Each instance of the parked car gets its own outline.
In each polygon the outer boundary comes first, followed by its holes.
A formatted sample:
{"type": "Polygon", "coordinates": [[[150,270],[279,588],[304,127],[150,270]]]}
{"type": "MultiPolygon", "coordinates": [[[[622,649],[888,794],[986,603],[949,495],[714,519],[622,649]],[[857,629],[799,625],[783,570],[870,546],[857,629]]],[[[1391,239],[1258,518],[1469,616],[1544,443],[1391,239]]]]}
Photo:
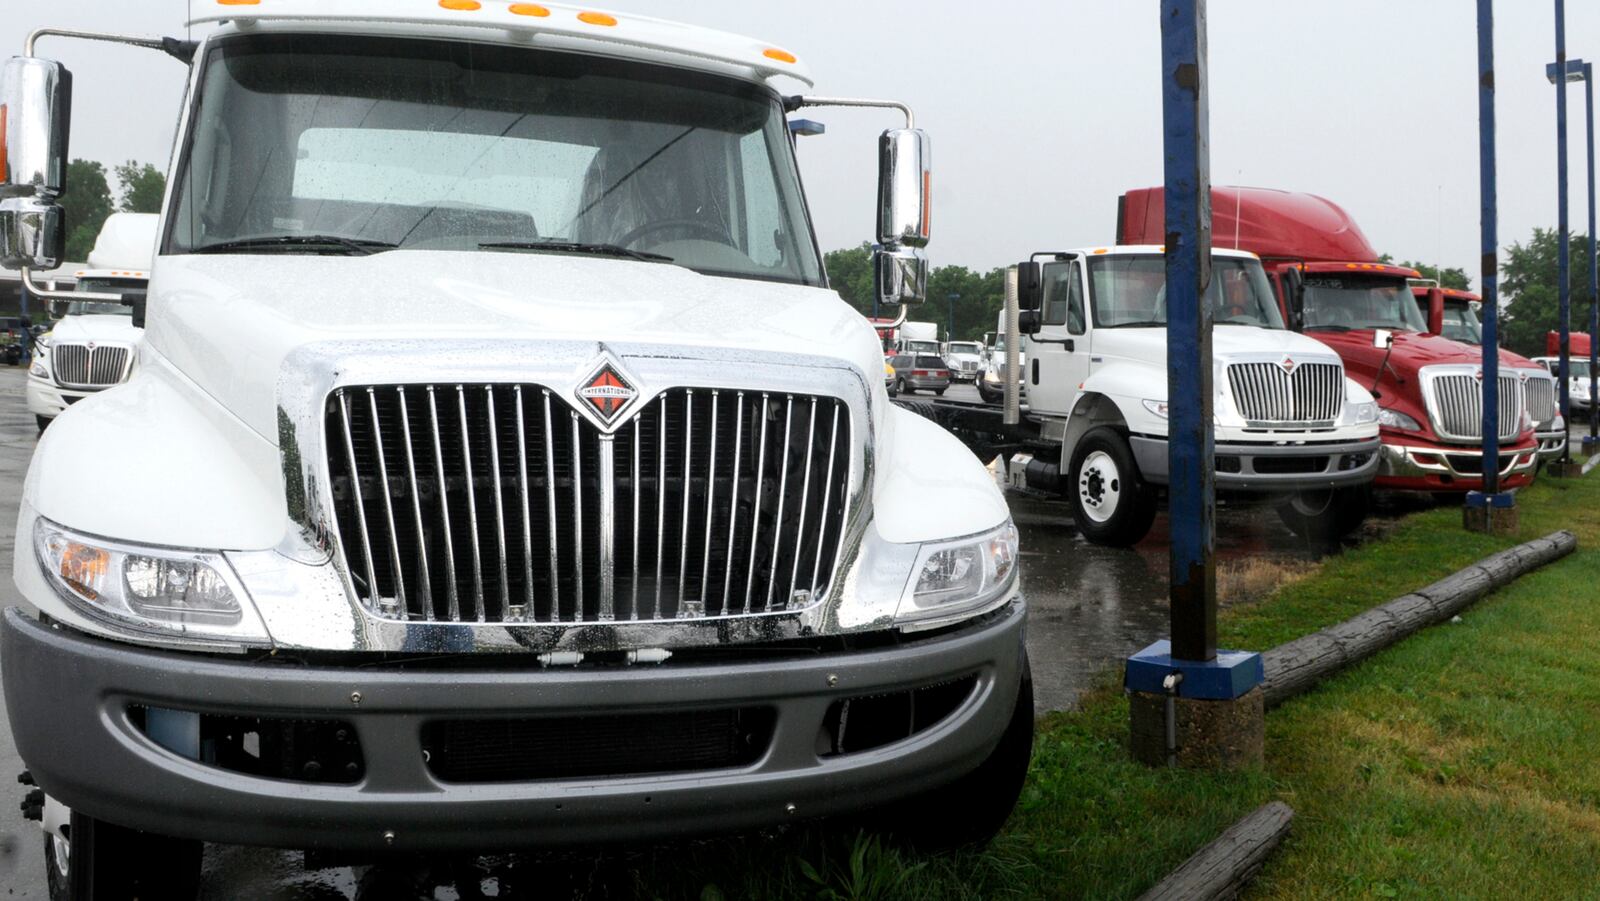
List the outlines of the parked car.
{"type": "Polygon", "coordinates": [[[891,359],[895,372],[895,393],[914,394],[918,391],[930,391],[940,396],[944,395],[952,381],[951,372],[941,357],[928,353],[908,354],[902,352],[891,359]]]}
{"type": "Polygon", "coordinates": [[[23,359],[32,335],[30,322],[25,317],[0,317],[0,362],[9,365],[20,365],[23,359]]]}

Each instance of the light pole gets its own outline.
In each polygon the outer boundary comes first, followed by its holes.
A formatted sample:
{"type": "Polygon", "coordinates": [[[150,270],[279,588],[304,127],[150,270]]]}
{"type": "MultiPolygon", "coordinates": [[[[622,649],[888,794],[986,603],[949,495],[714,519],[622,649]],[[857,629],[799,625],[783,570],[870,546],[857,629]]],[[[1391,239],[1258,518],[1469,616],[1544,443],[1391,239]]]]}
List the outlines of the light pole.
{"type": "Polygon", "coordinates": [[[948,293],[947,298],[949,302],[949,313],[947,335],[947,342],[955,340],[954,322],[955,312],[955,304],[961,297],[960,293],[952,291],[948,293]]]}
{"type": "Polygon", "coordinates": [[[1600,259],[1597,254],[1596,215],[1595,115],[1592,64],[1582,63],[1582,77],[1585,84],[1587,136],[1588,194],[1589,217],[1588,222],[1590,275],[1589,368],[1590,389],[1589,434],[1584,441],[1584,453],[1593,453],[1600,442],[1600,403],[1596,403],[1597,355],[1600,355],[1600,344],[1597,340],[1597,334],[1600,330],[1600,259]]]}
{"type": "MultiPolygon", "coordinates": [[[[1556,87],[1557,112],[1558,214],[1559,247],[1558,256],[1559,302],[1559,350],[1558,373],[1559,410],[1564,422],[1570,417],[1570,237],[1568,207],[1567,117],[1566,84],[1584,79],[1583,65],[1580,60],[1568,61],[1566,57],[1564,11],[1564,0],[1555,0],[1555,62],[1546,66],[1547,77],[1556,87]]],[[[1579,474],[1571,462],[1569,440],[1563,447],[1562,457],[1548,468],[1552,476],[1559,477],[1579,474]]],[[[1489,385],[1490,373],[1485,370],[1485,401],[1489,401],[1489,385]]]]}

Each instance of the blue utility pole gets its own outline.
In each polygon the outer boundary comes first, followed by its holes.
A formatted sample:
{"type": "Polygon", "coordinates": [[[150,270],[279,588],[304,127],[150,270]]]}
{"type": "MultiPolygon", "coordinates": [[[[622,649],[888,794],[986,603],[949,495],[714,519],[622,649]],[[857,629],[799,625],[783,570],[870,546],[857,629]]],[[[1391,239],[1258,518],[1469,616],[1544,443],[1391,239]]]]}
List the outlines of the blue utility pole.
{"type": "Polygon", "coordinates": [[[1204,0],[1165,0],[1161,3],[1163,75],[1165,207],[1169,416],[1170,604],[1172,656],[1180,660],[1209,661],[1216,657],[1216,613],[1214,553],[1214,512],[1211,311],[1201,302],[1210,280],[1211,225],[1205,19],[1204,0]]]}
{"type": "Polygon", "coordinates": [[[1584,62],[1582,69],[1586,98],[1588,189],[1588,222],[1590,277],[1590,319],[1588,331],[1590,338],[1590,358],[1589,373],[1590,385],[1589,434],[1584,443],[1584,453],[1593,453],[1600,438],[1600,405],[1597,401],[1597,365],[1600,352],[1600,257],[1597,252],[1596,217],[1596,183],[1594,98],[1592,65],[1584,62]]]}
{"type": "MultiPolygon", "coordinates": [[[[1556,56],[1552,78],[1556,85],[1557,99],[1558,184],[1558,218],[1559,240],[1558,265],[1560,322],[1559,327],[1559,369],[1558,373],[1560,412],[1564,419],[1570,416],[1569,378],[1570,374],[1569,346],[1570,334],[1570,238],[1568,208],[1568,166],[1566,81],[1568,76],[1565,41],[1564,0],[1554,0],[1556,56]]],[[[1570,463],[1569,448],[1563,451],[1562,463],[1570,463]]],[[[1563,467],[1552,467],[1552,474],[1558,474],[1563,467]]]]}

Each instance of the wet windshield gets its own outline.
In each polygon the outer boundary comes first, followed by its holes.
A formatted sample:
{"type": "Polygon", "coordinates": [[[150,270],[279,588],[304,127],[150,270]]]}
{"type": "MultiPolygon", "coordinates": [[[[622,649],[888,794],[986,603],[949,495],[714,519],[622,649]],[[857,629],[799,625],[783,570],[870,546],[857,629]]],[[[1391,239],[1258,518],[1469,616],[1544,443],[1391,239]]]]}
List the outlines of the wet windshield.
{"type": "Polygon", "coordinates": [[[948,353],[952,355],[961,354],[980,355],[982,351],[981,345],[975,342],[952,342],[948,348],[948,353]]]}
{"type": "MultiPolygon", "coordinates": [[[[128,295],[143,295],[147,290],[147,281],[140,279],[108,278],[87,277],[78,279],[74,289],[79,292],[107,292],[128,295]]],[[[67,301],[66,306],[66,315],[118,315],[131,316],[133,312],[131,305],[111,302],[89,301],[67,301]]]]}
{"type": "Polygon", "coordinates": [[[939,353],[938,341],[914,340],[904,342],[904,350],[909,353],[939,353]]]}
{"type": "Polygon", "coordinates": [[[1444,308],[1442,332],[1443,337],[1471,345],[1481,345],[1482,341],[1481,327],[1474,308],[1470,305],[1458,303],[1447,303],[1444,308]]]}
{"type": "Polygon", "coordinates": [[[1407,281],[1386,277],[1314,274],[1304,279],[1304,321],[1306,330],[1348,331],[1358,329],[1384,329],[1418,332],[1426,332],[1426,321],[1418,309],[1414,295],[1407,281]]]}
{"type": "Polygon", "coordinates": [[[192,140],[179,172],[167,252],[364,254],[399,248],[596,254],[679,264],[704,273],[819,285],[822,271],[802,202],[782,105],[774,94],[744,81],[670,68],[544,50],[396,38],[304,35],[252,35],[227,39],[207,54],[192,140]]]}
{"type": "MultiPolygon", "coordinates": [[[[1089,257],[1090,285],[1095,325],[1102,328],[1160,326],[1167,322],[1164,257],[1157,254],[1089,257]]],[[[1212,277],[1205,296],[1217,325],[1243,325],[1280,329],[1284,327],[1272,291],[1259,262],[1253,259],[1213,258],[1212,277]]]]}

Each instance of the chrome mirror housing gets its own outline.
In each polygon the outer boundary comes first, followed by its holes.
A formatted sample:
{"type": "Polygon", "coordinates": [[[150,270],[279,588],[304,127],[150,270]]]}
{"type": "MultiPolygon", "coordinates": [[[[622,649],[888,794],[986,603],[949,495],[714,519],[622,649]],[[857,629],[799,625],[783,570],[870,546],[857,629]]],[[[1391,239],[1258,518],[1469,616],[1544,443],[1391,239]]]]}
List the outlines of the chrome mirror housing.
{"type": "Polygon", "coordinates": [[[931,147],[928,135],[920,129],[907,128],[886,130],[880,138],[879,209],[878,243],[889,246],[925,247],[930,236],[931,188],[931,147]]]}
{"type": "Polygon", "coordinates": [[[25,269],[48,270],[59,266],[64,257],[65,231],[62,207],[52,202],[31,197],[7,197],[0,201],[0,267],[11,270],[25,269]]]}
{"type": "Polygon", "coordinates": [[[917,250],[896,248],[883,248],[877,251],[874,261],[874,274],[875,288],[880,303],[888,305],[916,305],[924,303],[929,272],[929,263],[917,250]]]}
{"type": "Polygon", "coordinates": [[[66,192],[71,84],[71,73],[57,62],[33,57],[13,57],[0,66],[0,134],[4,135],[3,155],[0,159],[0,197],[36,196],[52,199],[66,192]]]}

